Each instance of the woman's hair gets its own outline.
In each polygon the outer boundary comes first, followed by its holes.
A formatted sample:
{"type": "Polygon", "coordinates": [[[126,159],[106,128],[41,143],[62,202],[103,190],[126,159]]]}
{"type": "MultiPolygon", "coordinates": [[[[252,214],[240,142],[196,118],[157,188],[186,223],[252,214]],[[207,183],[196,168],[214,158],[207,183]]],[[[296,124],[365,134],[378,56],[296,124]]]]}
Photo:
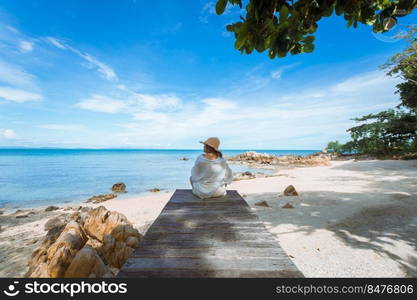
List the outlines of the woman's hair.
{"type": "Polygon", "coordinates": [[[206,152],[215,154],[219,157],[222,158],[222,152],[221,152],[206,144],[205,145],[206,152]]]}

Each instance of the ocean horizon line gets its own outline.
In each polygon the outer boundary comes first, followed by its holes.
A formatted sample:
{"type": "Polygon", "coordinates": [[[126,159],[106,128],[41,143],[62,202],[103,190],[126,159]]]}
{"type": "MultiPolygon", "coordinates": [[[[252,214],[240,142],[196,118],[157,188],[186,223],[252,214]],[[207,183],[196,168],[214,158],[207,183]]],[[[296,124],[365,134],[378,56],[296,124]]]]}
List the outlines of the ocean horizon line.
{"type": "MultiPolygon", "coordinates": [[[[162,151],[201,151],[201,148],[193,148],[195,149],[189,148],[190,149],[182,148],[99,148],[77,147],[72,148],[60,147],[0,147],[0,150],[121,150],[144,151],[155,151],[153,150],[162,151]]],[[[264,149],[249,148],[243,149],[229,148],[231,149],[221,149],[221,151],[322,151],[319,149],[278,149],[274,148],[264,149]]]]}

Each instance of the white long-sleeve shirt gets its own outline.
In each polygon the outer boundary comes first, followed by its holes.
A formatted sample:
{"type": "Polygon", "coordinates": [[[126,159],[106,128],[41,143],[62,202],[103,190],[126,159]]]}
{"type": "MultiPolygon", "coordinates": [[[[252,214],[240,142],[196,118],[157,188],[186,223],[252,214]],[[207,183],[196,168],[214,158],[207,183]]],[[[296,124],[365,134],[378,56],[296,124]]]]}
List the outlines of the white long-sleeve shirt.
{"type": "Polygon", "coordinates": [[[233,177],[232,172],[225,159],[219,157],[219,158],[212,160],[205,158],[204,155],[200,155],[196,160],[194,167],[192,168],[190,180],[191,181],[192,189],[193,194],[201,198],[220,197],[226,195],[226,184],[231,184],[233,177]]]}

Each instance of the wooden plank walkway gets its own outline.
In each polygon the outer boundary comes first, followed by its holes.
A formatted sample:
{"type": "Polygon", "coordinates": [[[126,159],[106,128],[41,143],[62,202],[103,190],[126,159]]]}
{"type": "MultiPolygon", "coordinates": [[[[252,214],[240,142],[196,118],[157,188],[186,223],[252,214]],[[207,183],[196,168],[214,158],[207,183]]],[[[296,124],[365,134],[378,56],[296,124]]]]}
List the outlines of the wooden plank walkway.
{"type": "Polygon", "coordinates": [[[118,276],[123,277],[217,277],[304,277],[290,260],[273,235],[269,233],[242,197],[235,191],[229,191],[225,197],[202,200],[192,194],[190,190],[177,190],[145,235],[140,244],[122,268],[118,276]]]}

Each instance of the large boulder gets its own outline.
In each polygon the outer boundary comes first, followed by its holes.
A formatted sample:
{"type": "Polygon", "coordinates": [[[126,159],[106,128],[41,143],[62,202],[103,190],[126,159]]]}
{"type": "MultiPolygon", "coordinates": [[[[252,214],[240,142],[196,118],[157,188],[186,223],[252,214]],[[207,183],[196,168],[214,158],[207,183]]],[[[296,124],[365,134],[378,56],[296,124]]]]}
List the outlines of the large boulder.
{"type": "Polygon", "coordinates": [[[49,230],[47,235],[39,248],[35,250],[29,262],[29,269],[26,275],[28,277],[50,277],[55,278],[64,276],[65,271],[78,251],[82,248],[87,240],[87,237],[79,224],[71,220],[62,230],[60,225],[49,230]]]}
{"type": "Polygon", "coordinates": [[[84,277],[82,278],[91,277],[106,277],[104,276],[111,272],[97,253],[95,249],[88,245],[85,245],[81,250],[77,252],[71,263],[66,270],[64,277],[69,278],[75,278],[84,277]]]}
{"type": "Polygon", "coordinates": [[[287,196],[298,196],[298,193],[293,185],[289,185],[284,191],[284,195],[287,196]]]}
{"type": "Polygon", "coordinates": [[[126,191],[126,187],[125,183],[121,182],[117,183],[115,183],[112,187],[112,191],[116,193],[125,193],[126,191]]]}
{"type": "Polygon", "coordinates": [[[108,264],[117,268],[121,267],[138,244],[141,236],[137,230],[132,225],[125,216],[117,212],[111,212],[100,206],[91,211],[84,223],[84,227],[88,235],[101,243],[95,247],[98,252],[108,264]]]}
{"type": "Polygon", "coordinates": [[[111,212],[101,206],[94,209],[88,207],[84,207],[69,216],[62,216],[48,220],[46,227],[49,231],[39,247],[34,251],[29,262],[29,267],[26,277],[32,277],[112,277],[126,261],[129,256],[138,245],[141,238],[140,234],[126,218],[125,216],[117,212],[111,212]]]}
{"type": "Polygon", "coordinates": [[[64,277],[65,272],[68,267],[79,250],[86,244],[87,238],[82,227],[77,223],[71,220],[66,226],[63,231],[53,245],[48,249],[47,254],[47,261],[48,265],[47,267],[48,273],[51,277],[55,278],[60,277],[64,277]]]}

